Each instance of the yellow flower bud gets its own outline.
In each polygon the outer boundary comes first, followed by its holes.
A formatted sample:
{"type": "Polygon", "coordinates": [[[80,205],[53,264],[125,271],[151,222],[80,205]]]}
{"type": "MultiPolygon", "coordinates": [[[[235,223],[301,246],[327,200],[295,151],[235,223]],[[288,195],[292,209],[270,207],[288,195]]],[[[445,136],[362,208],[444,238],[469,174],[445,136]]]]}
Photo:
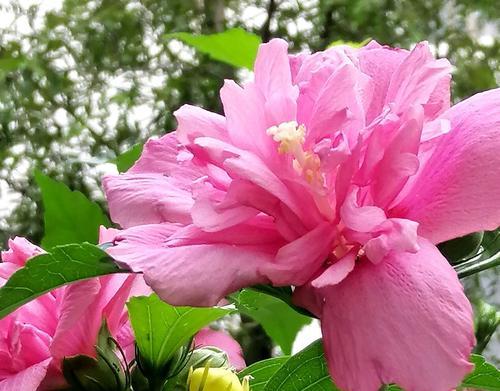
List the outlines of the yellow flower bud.
{"type": "Polygon", "coordinates": [[[189,385],[189,391],[249,391],[248,379],[245,379],[242,384],[236,374],[230,370],[225,368],[209,368],[208,366],[204,368],[199,368],[191,371],[188,381],[189,385]]]}

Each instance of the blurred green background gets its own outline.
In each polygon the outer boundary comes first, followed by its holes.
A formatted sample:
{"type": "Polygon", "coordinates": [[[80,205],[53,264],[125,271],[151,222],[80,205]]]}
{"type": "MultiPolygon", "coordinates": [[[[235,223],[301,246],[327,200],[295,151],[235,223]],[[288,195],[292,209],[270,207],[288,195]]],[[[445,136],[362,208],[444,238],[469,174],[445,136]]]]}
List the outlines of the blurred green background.
{"type": "MultiPolygon", "coordinates": [[[[371,37],[382,43],[409,48],[418,41],[428,40],[439,57],[448,57],[454,65],[453,100],[457,101],[483,90],[496,87],[500,78],[500,6],[496,0],[455,0],[451,1],[421,0],[402,1],[392,0],[273,0],[257,1],[235,0],[64,0],[56,1],[0,0],[0,248],[12,235],[23,235],[38,243],[43,235],[40,192],[34,182],[32,172],[35,167],[104,205],[99,180],[103,172],[111,169],[109,165],[118,155],[151,136],[165,133],[175,128],[172,112],[184,103],[197,104],[215,112],[221,110],[218,92],[225,78],[241,79],[248,76],[248,72],[216,61],[166,34],[180,32],[211,34],[239,26],[266,41],[273,37],[282,37],[289,41],[293,51],[323,49],[335,41],[360,42],[371,37]]],[[[498,268],[466,280],[469,296],[500,306],[498,268]]],[[[500,356],[498,338],[489,347],[489,354],[496,363],[500,356]]]]}

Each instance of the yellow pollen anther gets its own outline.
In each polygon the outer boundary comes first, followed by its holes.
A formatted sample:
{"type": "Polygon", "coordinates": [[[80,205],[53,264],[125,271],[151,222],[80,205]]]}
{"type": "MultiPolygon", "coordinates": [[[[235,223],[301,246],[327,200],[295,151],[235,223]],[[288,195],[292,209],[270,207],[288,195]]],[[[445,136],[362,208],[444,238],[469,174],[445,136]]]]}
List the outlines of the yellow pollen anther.
{"type": "Polygon", "coordinates": [[[273,137],[274,141],[279,142],[280,144],[278,150],[281,153],[293,153],[295,149],[303,144],[305,140],[305,127],[302,125],[298,125],[296,121],[292,121],[288,122],[283,122],[277,126],[273,126],[267,129],[267,134],[273,137]]]}
{"type": "Polygon", "coordinates": [[[291,154],[294,158],[292,162],[294,170],[300,175],[304,177],[309,184],[320,187],[323,185],[323,179],[320,170],[320,159],[314,152],[304,151],[303,146],[305,139],[306,129],[304,125],[300,125],[295,121],[289,122],[284,122],[276,126],[273,126],[267,129],[267,134],[273,137],[273,141],[279,142],[278,152],[282,154],[287,153],[291,154]]]}

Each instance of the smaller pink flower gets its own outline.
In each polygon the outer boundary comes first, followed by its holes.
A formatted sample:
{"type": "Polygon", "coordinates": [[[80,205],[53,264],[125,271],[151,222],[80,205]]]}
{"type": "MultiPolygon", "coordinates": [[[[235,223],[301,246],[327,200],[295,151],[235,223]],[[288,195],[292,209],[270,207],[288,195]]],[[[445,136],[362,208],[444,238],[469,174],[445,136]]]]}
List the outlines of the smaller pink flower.
{"type": "MultiPolygon", "coordinates": [[[[41,391],[53,389],[64,385],[64,380],[61,370],[61,364],[64,357],[82,354],[95,356],[95,345],[98,332],[103,320],[106,319],[110,331],[124,350],[129,360],[133,357],[134,341],[124,304],[132,294],[139,294],[144,291],[144,286],[140,277],[124,275],[114,275],[84,281],[67,286],[48,293],[26,304],[0,321],[0,391],[22,390],[27,391],[41,391]]],[[[1,253],[0,274],[0,286],[4,285],[10,275],[23,266],[28,259],[43,253],[42,249],[34,245],[24,238],[18,237],[9,241],[9,250],[1,253]]]]}
{"type": "Polygon", "coordinates": [[[209,328],[204,328],[197,333],[193,342],[197,348],[209,346],[217,347],[227,353],[229,360],[229,364],[237,370],[239,371],[245,368],[246,364],[243,355],[242,349],[238,342],[225,332],[223,331],[216,331],[209,328]]]}

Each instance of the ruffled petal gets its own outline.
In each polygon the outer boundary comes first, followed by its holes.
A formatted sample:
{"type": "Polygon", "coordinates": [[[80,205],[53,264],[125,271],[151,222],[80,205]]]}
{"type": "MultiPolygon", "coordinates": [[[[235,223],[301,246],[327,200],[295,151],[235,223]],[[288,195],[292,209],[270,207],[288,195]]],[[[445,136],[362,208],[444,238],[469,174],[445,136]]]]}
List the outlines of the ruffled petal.
{"type": "Polygon", "coordinates": [[[362,258],[351,273],[341,283],[313,291],[317,299],[301,299],[302,303],[310,302],[317,311],[318,303],[323,303],[321,318],[323,335],[330,372],[339,388],[346,391],[377,391],[383,383],[398,383],[404,390],[421,391],[448,391],[456,387],[472,367],[468,359],[475,342],[471,306],[466,297],[454,270],[434,246],[425,239],[420,239],[420,252],[414,254],[404,253],[392,254],[376,265],[362,258]]]}
{"type": "Polygon", "coordinates": [[[451,131],[441,136],[437,146],[416,180],[412,182],[412,187],[407,196],[389,214],[393,216],[403,217],[420,223],[419,234],[434,242],[438,243],[476,231],[496,229],[500,224],[500,181],[499,177],[500,157],[500,89],[497,89],[478,94],[458,104],[443,114],[443,119],[451,121],[451,131]]]}
{"type": "Polygon", "coordinates": [[[243,287],[261,283],[269,283],[269,279],[260,272],[267,264],[272,263],[278,247],[282,242],[276,240],[276,235],[272,229],[259,225],[241,225],[228,230],[211,233],[204,232],[193,226],[189,226],[182,229],[167,224],[137,226],[124,231],[115,238],[115,246],[107,250],[118,262],[127,266],[133,271],[143,273],[146,283],[151,286],[162,299],[174,305],[210,306],[215,305],[227,294],[243,287]]]}
{"type": "Polygon", "coordinates": [[[203,136],[216,138],[222,140],[227,140],[228,134],[226,128],[226,121],[224,117],[218,114],[210,112],[198,107],[190,105],[182,105],[174,114],[178,122],[178,126],[174,136],[183,144],[188,144],[198,137],[203,136]]]}
{"type": "Polygon", "coordinates": [[[25,262],[29,259],[44,252],[40,247],[33,244],[23,237],[16,237],[13,239],[9,239],[8,244],[9,250],[1,252],[1,260],[6,263],[12,263],[20,266],[24,266],[25,262]]]}
{"type": "Polygon", "coordinates": [[[161,174],[150,173],[140,174],[127,174],[115,176],[107,176],[102,180],[109,207],[112,220],[124,228],[142,224],[150,224],[168,222],[190,223],[191,219],[190,212],[193,203],[191,193],[177,186],[167,177],[161,174]]]}
{"type": "Polygon", "coordinates": [[[276,273],[272,280],[275,285],[301,285],[307,282],[320,268],[331,250],[333,241],[336,234],[335,228],[328,222],[324,222],[309,232],[281,248],[278,252],[276,258],[277,265],[273,265],[272,268],[281,267],[281,273],[276,273]]]}
{"type": "Polygon", "coordinates": [[[77,354],[95,355],[94,346],[96,343],[97,332],[101,321],[101,311],[93,306],[98,299],[101,286],[99,279],[91,279],[70,285],[66,289],[64,293],[60,309],[60,319],[50,349],[53,356],[57,358],[61,358],[77,354]]]}
{"type": "Polygon", "coordinates": [[[451,65],[448,60],[444,59],[435,60],[430,50],[427,42],[420,42],[415,47],[399,66],[391,77],[391,81],[388,87],[386,99],[386,105],[391,104],[396,113],[402,113],[409,109],[411,105],[423,105],[426,119],[434,119],[436,115],[448,108],[450,104],[450,98],[449,87],[451,80],[451,65]]]}
{"type": "Polygon", "coordinates": [[[52,359],[46,359],[46,360],[31,366],[1,381],[0,382],[0,391],[12,391],[16,390],[29,391],[36,391],[44,379],[46,375],[48,367],[52,359]]]}
{"type": "Polygon", "coordinates": [[[179,131],[168,134],[158,139],[149,139],[145,144],[141,156],[128,172],[135,174],[147,174],[154,173],[174,177],[178,183],[190,182],[206,174],[199,167],[195,166],[192,161],[193,156],[184,146],[180,145],[179,138],[179,131]]]}

